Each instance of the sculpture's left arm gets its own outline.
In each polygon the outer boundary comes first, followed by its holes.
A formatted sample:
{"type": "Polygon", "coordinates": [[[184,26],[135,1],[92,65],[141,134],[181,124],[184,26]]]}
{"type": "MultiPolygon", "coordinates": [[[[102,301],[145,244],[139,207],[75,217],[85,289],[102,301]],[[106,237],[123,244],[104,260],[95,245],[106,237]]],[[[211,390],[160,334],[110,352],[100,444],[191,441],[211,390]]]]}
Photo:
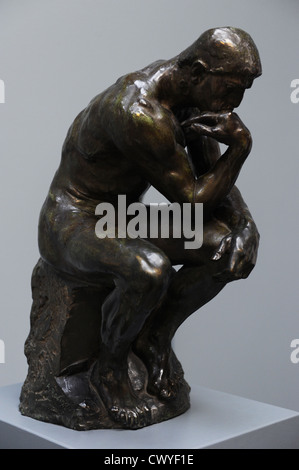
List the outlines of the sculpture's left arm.
{"type": "MultiPolygon", "coordinates": [[[[237,187],[234,186],[229,195],[225,197],[214,213],[215,217],[227,225],[231,232],[222,240],[213,257],[215,261],[219,260],[225,254],[229,254],[229,262],[225,280],[231,280],[248,277],[256,263],[260,235],[252,216],[237,187]]],[[[221,155],[219,144],[213,139],[206,137],[201,137],[198,139],[188,144],[189,153],[196,171],[199,174],[206,172],[215,162],[221,155]]]]}

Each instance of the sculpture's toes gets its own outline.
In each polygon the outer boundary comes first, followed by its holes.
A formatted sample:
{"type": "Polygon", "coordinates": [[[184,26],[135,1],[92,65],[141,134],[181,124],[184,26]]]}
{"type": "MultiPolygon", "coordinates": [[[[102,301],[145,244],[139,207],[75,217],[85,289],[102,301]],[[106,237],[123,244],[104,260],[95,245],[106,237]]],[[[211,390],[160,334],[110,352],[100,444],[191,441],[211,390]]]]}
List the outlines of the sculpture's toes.
{"type": "Polygon", "coordinates": [[[143,427],[151,423],[151,415],[150,410],[145,403],[143,406],[135,407],[125,407],[127,406],[122,407],[114,406],[110,409],[110,413],[115,422],[119,423],[122,427],[126,428],[135,429],[143,427]]]}

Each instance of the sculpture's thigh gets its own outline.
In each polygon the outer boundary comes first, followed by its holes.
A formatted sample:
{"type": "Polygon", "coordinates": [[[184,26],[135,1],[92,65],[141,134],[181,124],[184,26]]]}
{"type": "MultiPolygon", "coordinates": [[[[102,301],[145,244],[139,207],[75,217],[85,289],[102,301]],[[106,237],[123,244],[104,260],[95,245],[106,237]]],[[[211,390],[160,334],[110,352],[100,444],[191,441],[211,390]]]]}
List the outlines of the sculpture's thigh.
{"type": "Polygon", "coordinates": [[[170,268],[170,262],[165,254],[148,240],[127,238],[98,238],[95,232],[95,228],[98,218],[91,214],[81,213],[73,213],[69,210],[56,218],[55,224],[49,225],[45,216],[41,221],[39,228],[39,247],[42,258],[62,273],[69,275],[76,279],[86,282],[91,285],[96,285],[106,279],[112,281],[118,279],[130,282],[133,277],[135,282],[143,279],[145,273],[163,272],[167,273],[170,268]]]}

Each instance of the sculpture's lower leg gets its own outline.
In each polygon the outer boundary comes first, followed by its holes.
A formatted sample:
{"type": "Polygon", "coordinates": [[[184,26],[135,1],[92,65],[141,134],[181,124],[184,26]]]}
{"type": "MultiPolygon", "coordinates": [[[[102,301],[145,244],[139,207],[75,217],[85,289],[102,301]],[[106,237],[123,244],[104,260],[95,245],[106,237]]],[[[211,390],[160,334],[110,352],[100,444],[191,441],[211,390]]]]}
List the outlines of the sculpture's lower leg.
{"type": "Polygon", "coordinates": [[[151,422],[151,405],[148,400],[136,396],[130,381],[128,370],[128,357],[131,345],[142,328],[147,317],[161,299],[169,280],[170,268],[168,272],[159,271],[155,276],[140,272],[135,281],[125,282],[116,282],[116,287],[104,303],[102,309],[101,346],[99,357],[92,374],[92,381],[112,419],[126,427],[134,428],[143,426],[151,422]]]}
{"type": "Polygon", "coordinates": [[[171,399],[175,397],[180,386],[181,378],[177,371],[176,363],[176,359],[171,347],[171,341],[176,331],[179,327],[189,316],[208,302],[218,294],[224,287],[226,283],[216,281],[207,271],[205,266],[199,267],[183,267],[174,276],[170,284],[167,296],[162,304],[149,319],[146,323],[142,332],[137,339],[134,345],[134,351],[141,357],[147,368],[149,376],[148,383],[148,391],[157,395],[163,399],[171,399]]]}

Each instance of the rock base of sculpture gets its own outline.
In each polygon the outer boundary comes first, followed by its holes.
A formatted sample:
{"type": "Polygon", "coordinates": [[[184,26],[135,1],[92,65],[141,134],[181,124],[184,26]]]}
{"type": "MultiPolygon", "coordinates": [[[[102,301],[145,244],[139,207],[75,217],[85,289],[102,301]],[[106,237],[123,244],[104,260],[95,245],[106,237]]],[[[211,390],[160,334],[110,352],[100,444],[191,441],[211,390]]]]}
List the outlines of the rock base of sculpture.
{"type": "Polygon", "coordinates": [[[190,387],[184,379],[181,365],[172,351],[172,369],[179,378],[179,388],[176,398],[170,401],[162,401],[146,391],[147,371],[142,361],[131,351],[128,357],[128,369],[131,385],[137,398],[147,403],[149,413],[143,421],[120,423],[114,421],[107,410],[98,391],[94,371],[101,360],[100,353],[101,304],[111,291],[111,286],[104,284],[98,288],[80,284],[62,277],[43,261],[39,260],[32,274],[32,289],[33,303],[31,313],[31,329],[25,345],[25,352],[29,367],[28,374],[22,389],[20,399],[20,411],[24,415],[43,421],[61,425],[76,430],[86,430],[106,428],[125,428],[134,429],[157,423],[174,417],[186,411],[190,405],[189,395],[190,387]]]}

